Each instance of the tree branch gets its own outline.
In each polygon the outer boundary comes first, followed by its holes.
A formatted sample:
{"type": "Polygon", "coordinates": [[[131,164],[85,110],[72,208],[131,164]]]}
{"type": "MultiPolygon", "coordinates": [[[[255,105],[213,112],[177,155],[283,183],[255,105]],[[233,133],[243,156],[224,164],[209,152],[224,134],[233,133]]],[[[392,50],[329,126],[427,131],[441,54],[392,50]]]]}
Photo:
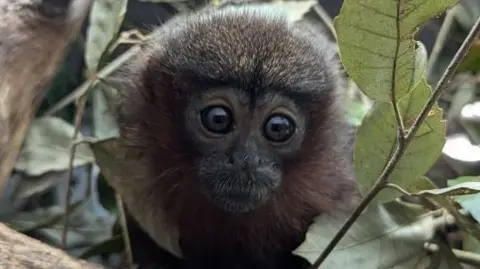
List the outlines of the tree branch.
{"type": "Polygon", "coordinates": [[[366,195],[360,204],[347,220],[318,258],[314,263],[312,268],[318,268],[333,250],[367,206],[383,188],[389,176],[393,171],[409,144],[414,138],[416,133],[442,93],[446,90],[452,77],[453,77],[458,66],[469,50],[476,37],[480,34],[480,18],[478,18],[465,40],[449,64],[441,79],[439,81],[435,89],[409,131],[405,137],[404,143],[398,145],[394,153],[388,162],[381,174],[376,181],[373,187],[366,195]]]}

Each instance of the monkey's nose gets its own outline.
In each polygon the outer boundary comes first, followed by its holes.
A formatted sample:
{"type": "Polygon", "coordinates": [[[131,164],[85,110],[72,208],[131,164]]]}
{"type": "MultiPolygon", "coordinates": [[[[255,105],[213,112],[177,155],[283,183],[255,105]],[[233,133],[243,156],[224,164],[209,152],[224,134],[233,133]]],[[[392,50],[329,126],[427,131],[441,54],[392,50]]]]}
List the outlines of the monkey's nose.
{"type": "Polygon", "coordinates": [[[260,163],[260,159],[257,155],[256,153],[251,153],[244,151],[236,151],[227,156],[226,163],[227,165],[231,167],[244,168],[248,168],[257,167],[260,163]]]}

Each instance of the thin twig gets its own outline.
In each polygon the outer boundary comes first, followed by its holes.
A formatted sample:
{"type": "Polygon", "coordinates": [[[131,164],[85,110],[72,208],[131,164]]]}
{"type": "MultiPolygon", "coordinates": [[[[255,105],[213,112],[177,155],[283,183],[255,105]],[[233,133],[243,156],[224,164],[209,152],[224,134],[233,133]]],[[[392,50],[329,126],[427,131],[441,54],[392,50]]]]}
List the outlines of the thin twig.
{"type": "Polygon", "coordinates": [[[126,219],[126,215],[123,203],[121,196],[117,193],[116,196],[117,207],[119,211],[119,215],[120,225],[122,229],[122,234],[124,242],[127,259],[128,264],[129,268],[134,268],[133,253],[131,247],[131,243],[129,237],[128,228],[126,219]]]}
{"type": "Polygon", "coordinates": [[[478,18],[468,35],[446,69],[446,70],[426,104],[412,126],[410,130],[405,137],[405,143],[398,146],[371,190],[367,194],[360,204],[336,234],[318,258],[313,264],[312,268],[318,268],[336,246],[363,211],[383,187],[390,174],[392,173],[400,158],[408,146],[415,136],[416,133],[441,94],[447,89],[449,83],[462,59],[463,59],[468,52],[477,35],[480,33],[480,18],[478,18]]]}
{"type": "Polygon", "coordinates": [[[407,196],[411,196],[411,194],[407,191],[399,186],[393,183],[387,183],[382,187],[385,188],[390,188],[395,190],[402,194],[407,196]]]}
{"type": "Polygon", "coordinates": [[[50,116],[56,113],[87,92],[89,88],[95,86],[98,82],[98,78],[104,78],[109,76],[130,60],[140,51],[141,47],[140,45],[135,45],[130,48],[99,71],[94,78],[88,80],[83,83],[70,94],[65,97],[45,112],[44,116],[50,116]]]}
{"type": "MultiPolygon", "coordinates": [[[[73,166],[75,157],[76,149],[78,143],[72,143],[70,150],[69,168],[66,195],[65,204],[65,208],[64,223],[62,233],[62,246],[65,250],[67,247],[67,238],[69,222],[70,209],[71,198],[72,194],[73,170],[73,166]]],[[[77,109],[75,117],[75,126],[74,133],[72,141],[76,140],[78,136],[83,115],[84,110],[88,95],[87,96],[88,91],[85,94],[79,97],[77,109]]]]}

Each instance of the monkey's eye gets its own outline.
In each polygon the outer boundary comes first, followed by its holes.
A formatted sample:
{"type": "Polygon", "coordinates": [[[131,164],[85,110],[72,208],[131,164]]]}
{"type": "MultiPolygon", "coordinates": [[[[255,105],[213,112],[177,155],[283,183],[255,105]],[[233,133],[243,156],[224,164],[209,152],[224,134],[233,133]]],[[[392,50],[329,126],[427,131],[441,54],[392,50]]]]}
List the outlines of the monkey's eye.
{"type": "Polygon", "coordinates": [[[285,115],[279,114],[274,114],[268,118],[264,126],[264,136],[270,141],[278,143],[285,142],[292,137],[295,131],[295,124],[293,120],[289,117],[285,115]]]}
{"type": "Polygon", "coordinates": [[[233,125],[233,121],[232,112],[227,108],[223,106],[211,106],[206,108],[201,111],[201,121],[203,125],[207,130],[211,132],[221,134],[225,134],[232,130],[233,125]]]}

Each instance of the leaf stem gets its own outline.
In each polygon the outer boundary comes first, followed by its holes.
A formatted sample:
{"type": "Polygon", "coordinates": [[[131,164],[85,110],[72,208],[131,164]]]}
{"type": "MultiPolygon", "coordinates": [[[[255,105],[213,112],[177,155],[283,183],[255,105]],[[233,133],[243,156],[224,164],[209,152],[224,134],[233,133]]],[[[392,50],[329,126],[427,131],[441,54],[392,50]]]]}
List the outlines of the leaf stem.
{"type": "Polygon", "coordinates": [[[391,78],[391,88],[390,86],[391,94],[391,100],[393,107],[395,117],[397,124],[397,141],[400,147],[403,146],[405,132],[405,128],[403,122],[399,109],[397,102],[396,91],[396,84],[397,64],[400,46],[400,41],[399,43],[400,37],[400,2],[402,1],[397,1],[396,28],[396,36],[397,40],[393,60],[393,64],[391,78]]]}
{"type": "Polygon", "coordinates": [[[397,148],[385,167],[381,174],[376,181],[373,187],[363,199],[359,205],[338,231],[330,242],[314,263],[312,268],[318,268],[321,264],[333,250],[363,211],[384,186],[390,174],[392,173],[400,158],[408,146],[415,136],[416,133],[441,94],[447,89],[449,83],[462,59],[463,59],[472,45],[476,37],[480,32],[480,18],[478,18],[468,35],[446,69],[442,77],[437,84],[435,89],[409,131],[405,137],[405,143],[397,145],[397,148]]]}
{"type": "MultiPolygon", "coordinates": [[[[76,148],[79,143],[72,143],[70,151],[69,166],[67,186],[65,201],[64,217],[64,221],[62,233],[62,248],[65,249],[67,248],[67,239],[68,229],[69,223],[70,207],[72,192],[73,173],[74,167],[74,161],[76,152],[76,148]]],[[[77,111],[75,117],[75,126],[74,133],[72,141],[75,141],[77,139],[79,132],[84,110],[88,95],[88,91],[85,94],[79,97],[77,107],[77,111]]]]}
{"type": "Polygon", "coordinates": [[[117,193],[115,196],[117,205],[117,207],[119,210],[119,218],[120,224],[122,231],[123,241],[124,239],[125,250],[127,258],[128,268],[134,268],[133,251],[132,253],[131,243],[128,230],[128,226],[126,218],[126,214],[125,210],[121,196],[117,193]]]}
{"type": "Polygon", "coordinates": [[[412,195],[407,191],[401,187],[396,184],[392,183],[387,183],[382,187],[384,188],[388,188],[393,189],[397,191],[403,195],[410,196],[412,195]]]}
{"type": "Polygon", "coordinates": [[[63,98],[57,103],[47,110],[44,114],[45,116],[49,116],[53,115],[78,98],[87,93],[91,87],[98,83],[98,78],[105,78],[109,76],[123,66],[127,62],[135,56],[141,49],[141,45],[135,45],[130,48],[125,52],[116,58],[111,62],[100,70],[95,77],[91,78],[87,80],[74,90],[68,95],[63,98]]]}

